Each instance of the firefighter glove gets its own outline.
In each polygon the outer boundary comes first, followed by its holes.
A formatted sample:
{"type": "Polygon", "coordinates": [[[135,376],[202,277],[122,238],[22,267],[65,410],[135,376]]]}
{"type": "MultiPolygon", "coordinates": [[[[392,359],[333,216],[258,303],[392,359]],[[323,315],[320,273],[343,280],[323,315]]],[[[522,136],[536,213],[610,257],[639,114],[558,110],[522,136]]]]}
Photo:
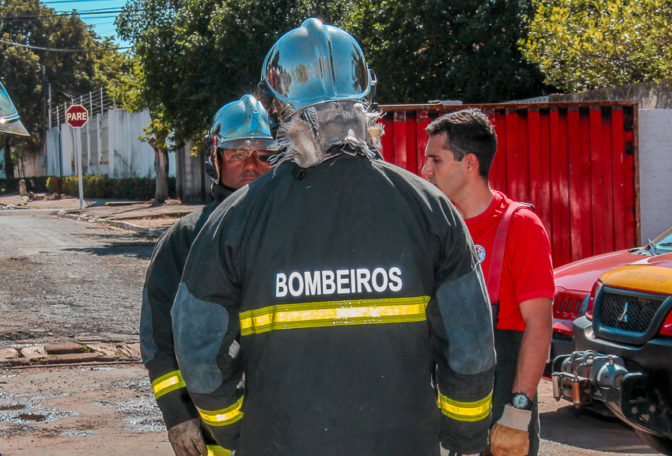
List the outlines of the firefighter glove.
{"type": "Polygon", "coordinates": [[[203,456],[207,455],[207,449],[201,429],[200,424],[200,418],[193,418],[193,419],[177,424],[168,429],[168,437],[173,449],[175,456],[203,456]]]}
{"type": "Polygon", "coordinates": [[[531,411],[513,408],[513,406],[506,404],[502,416],[492,428],[490,432],[490,448],[494,456],[524,456],[528,455],[529,449],[529,438],[528,429],[531,418],[531,411]]]}

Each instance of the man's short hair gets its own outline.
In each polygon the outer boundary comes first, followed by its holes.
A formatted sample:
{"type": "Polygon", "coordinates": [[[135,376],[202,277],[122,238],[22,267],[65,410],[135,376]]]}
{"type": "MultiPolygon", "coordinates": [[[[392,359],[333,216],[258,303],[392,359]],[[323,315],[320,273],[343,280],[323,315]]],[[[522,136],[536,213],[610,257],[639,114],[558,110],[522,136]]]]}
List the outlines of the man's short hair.
{"type": "Polygon", "coordinates": [[[477,157],[479,164],[479,174],[487,180],[497,147],[497,139],[493,125],[481,110],[472,108],[446,114],[432,121],[426,128],[426,132],[431,136],[446,132],[447,138],[444,147],[453,152],[455,161],[460,161],[467,155],[472,153],[477,157]]]}

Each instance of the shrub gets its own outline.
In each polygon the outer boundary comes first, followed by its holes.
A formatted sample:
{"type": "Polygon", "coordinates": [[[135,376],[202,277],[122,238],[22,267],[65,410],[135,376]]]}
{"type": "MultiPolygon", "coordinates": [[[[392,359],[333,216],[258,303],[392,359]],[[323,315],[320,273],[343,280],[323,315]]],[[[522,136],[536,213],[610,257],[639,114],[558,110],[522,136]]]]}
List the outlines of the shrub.
{"type": "Polygon", "coordinates": [[[69,195],[78,196],[78,178],[75,176],[67,176],[63,178],[62,185],[62,192],[69,195]]]}
{"type": "Polygon", "coordinates": [[[46,192],[47,190],[46,184],[47,180],[47,176],[39,176],[41,177],[18,178],[0,178],[0,193],[18,193],[19,189],[19,182],[21,179],[25,179],[27,191],[40,192],[46,192]]]}
{"type": "Polygon", "coordinates": [[[60,193],[62,192],[61,187],[61,181],[58,177],[54,177],[50,176],[47,178],[46,185],[47,191],[50,193],[60,193]]]}
{"type": "Polygon", "coordinates": [[[18,185],[19,179],[15,178],[0,178],[0,192],[5,193],[18,193],[18,185]]]}
{"type": "MultiPolygon", "coordinates": [[[[84,196],[88,198],[121,199],[140,201],[144,201],[152,199],[155,193],[155,178],[128,178],[112,179],[105,175],[83,175],[83,186],[84,196]]],[[[79,196],[78,181],[78,176],[57,177],[53,176],[41,176],[37,177],[25,178],[27,190],[35,192],[62,193],[73,196],[79,196]]],[[[0,193],[18,193],[19,183],[20,178],[5,178],[0,180],[0,193]]],[[[176,181],[175,177],[168,177],[168,184],[169,197],[176,198],[176,181]]]]}

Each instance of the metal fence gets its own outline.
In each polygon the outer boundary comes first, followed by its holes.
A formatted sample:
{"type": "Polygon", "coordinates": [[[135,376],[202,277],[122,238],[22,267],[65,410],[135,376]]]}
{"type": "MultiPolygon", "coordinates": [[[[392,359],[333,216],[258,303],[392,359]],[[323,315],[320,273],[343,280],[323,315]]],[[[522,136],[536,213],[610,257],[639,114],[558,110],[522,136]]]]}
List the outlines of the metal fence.
{"type": "MultiPolygon", "coordinates": [[[[120,109],[110,109],[103,113],[91,115],[86,125],[80,128],[73,128],[65,123],[47,130],[46,155],[49,175],[60,176],[77,176],[77,163],[76,150],[82,151],[82,169],[84,174],[104,174],[111,178],[136,177],[154,177],[154,151],[148,144],[138,139],[142,134],[142,130],[150,120],[149,112],[130,113],[120,109]]],[[[171,171],[173,176],[176,168],[172,163],[171,171]]]]}
{"type": "Polygon", "coordinates": [[[110,109],[116,109],[116,105],[115,100],[110,97],[106,89],[102,88],[83,94],[70,99],[71,101],[51,106],[49,117],[49,128],[56,127],[65,122],[65,112],[68,107],[73,104],[80,104],[87,108],[91,119],[97,114],[101,114],[110,109]]]}

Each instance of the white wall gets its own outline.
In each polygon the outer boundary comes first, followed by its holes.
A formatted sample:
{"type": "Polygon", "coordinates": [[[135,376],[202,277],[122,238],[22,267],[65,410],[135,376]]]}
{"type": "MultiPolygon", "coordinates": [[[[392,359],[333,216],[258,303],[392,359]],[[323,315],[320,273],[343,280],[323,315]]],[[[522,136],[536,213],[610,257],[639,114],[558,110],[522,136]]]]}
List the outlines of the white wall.
{"type": "MultiPolygon", "coordinates": [[[[92,116],[84,127],[76,129],[64,124],[47,131],[47,159],[48,175],[67,176],[77,175],[77,167],[75,145],[82,151],[83,173],[88,174],[104,174],[112,178],[135,177],[154,177],[154,151],[149,145],[138,138],[145,135],[142,130],[147,126],[150,120],[149,112],[132,113],[117,109],[92,116]]],[[[176,173],[175,154],[171,153],[169,157],[169,176],[175,177],[176,173]]]]}
{"type": "MultiPolygon", "coordinates": [[[[68,176],[77,175],[77,167],[75,149],[74,151],[75,144],[79,139],[79,135],[77,129],[72,128],[65,124],[62,124],[60,128],[60,139],[61,143],[60,158],[59,160],[59,152],[57,148],[53,150],[48,149],[48,162],[60,161],[62,165],[61,176],[68,176]]],[[[50,142],[47,147],[52,145],[50,142]]]]}
{"type": "Polygon", "coordinates": [[[138,113],[130,113],[126,111],[117,109],[108,111],[109,144],[109,167],[108,176],[112,178],[133,177],[154,177],[154,153],[152,147],[137,138],[144,135],[143,130],[151,120],[148,110],[138,113]]]}
{"type": "Polygon", "coordinates": [[[672,109],[645,109],[639,111],[639,162],[641,234],[642,242],[652,238],[672,224],[672,109]]]}
{"type": "Polygon", "coordinates": [[[52,176],[57,176],[61,175],[61,164],[58,152],[60,147],[60,136],[57,128],[52,128],[47,131],[45,139],[47,154],[47,175],[52,176]],[[50,158],[49,151],[54,151],[54,156],[50,158]]]}

